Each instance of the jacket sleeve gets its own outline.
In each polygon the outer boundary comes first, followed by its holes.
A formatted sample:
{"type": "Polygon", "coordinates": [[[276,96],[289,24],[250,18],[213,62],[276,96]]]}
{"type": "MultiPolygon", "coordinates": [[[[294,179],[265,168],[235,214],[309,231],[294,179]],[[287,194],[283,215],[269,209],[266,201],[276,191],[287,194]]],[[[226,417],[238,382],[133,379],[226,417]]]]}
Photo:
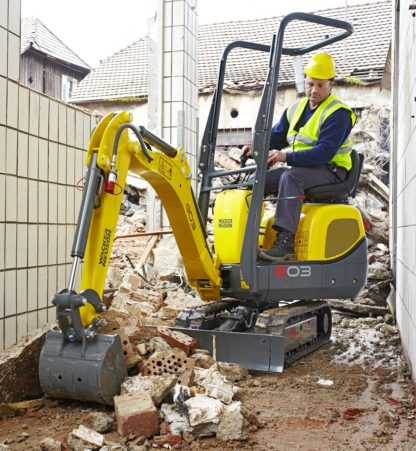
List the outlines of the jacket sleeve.
{"type": "Polygon", "coordinates": [[[273,127],[271,132],[270,149],[276,149],[280,150],[284,148],[289,146],[287,139],[287,134],[289,129],[289,125],[286,114],[287,110],[285,110],[282,115],[279,121],[273,127]]]}
{"type": "Polygon", "coordinates": [[[318,167],[323,166],[329,162],[335,155],[338,150],[350,134],[352,127],[351,117],[349,111],[343,107],[337,110],[326,119],[319,132],[318,139],[316,146],[308,150],[296,152],[287,152],[286,157],[286,161],[289,166],[298,167],[318,167]]]}

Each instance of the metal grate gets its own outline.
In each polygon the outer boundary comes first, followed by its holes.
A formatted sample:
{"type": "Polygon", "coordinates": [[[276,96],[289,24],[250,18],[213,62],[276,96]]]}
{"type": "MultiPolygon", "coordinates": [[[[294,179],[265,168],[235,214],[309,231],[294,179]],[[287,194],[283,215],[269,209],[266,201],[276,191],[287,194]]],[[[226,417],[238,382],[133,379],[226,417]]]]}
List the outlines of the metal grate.
{"type": "Polygon", "coordinates": [[[334,257],[343,253],[352,247],[356,243],[360,235],[359,225],[355,219],[336,219],[330,223],[327,230],[325,250],[325,258],[329,258],[334,257]]]}

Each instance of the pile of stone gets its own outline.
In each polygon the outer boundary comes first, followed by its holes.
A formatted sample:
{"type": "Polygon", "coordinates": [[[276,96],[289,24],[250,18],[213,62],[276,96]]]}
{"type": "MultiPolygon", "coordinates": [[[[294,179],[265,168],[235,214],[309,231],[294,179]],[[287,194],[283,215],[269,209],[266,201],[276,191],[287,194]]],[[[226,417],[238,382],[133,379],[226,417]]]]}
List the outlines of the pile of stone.
{"type": "Polygon", "coordinates": [[[180,332],[163,327],[151,327],[141,325],[138,319],[122,314],[111,308],[104,317],[107,322],[101,331],[105,333],[117,333],[121,339],[129,375],[122,384],[120,396],[114,396],[115,420],[120,443],[106,440],[105,433],[114,429],[113,418],[102,413],[95,413],[88,426],[82,425],[72,431],[67,440],[68,447],[75,451],[88,449],[106,451],[119,449],[146,450],[153,446],[178,447],[183,443],[189,443],[200,437],[213,436],[222,441],[239,440],[247,440],[251,425],[257,428],[260,424],[257,419],[244,408],[238,398],[238,388],[235,384],[247,377],[247,371],[235,364],[216,362],[207,351],[196,348],[196,340],[180,332]]]}

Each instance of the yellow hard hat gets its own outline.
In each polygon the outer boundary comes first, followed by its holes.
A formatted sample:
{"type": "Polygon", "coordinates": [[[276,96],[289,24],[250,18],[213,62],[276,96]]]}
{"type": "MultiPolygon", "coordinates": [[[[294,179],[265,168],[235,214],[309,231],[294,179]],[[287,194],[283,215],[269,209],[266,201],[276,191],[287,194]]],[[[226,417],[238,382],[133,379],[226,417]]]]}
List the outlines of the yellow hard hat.
{"type": "Polygon", "coordinates": [[[332,57],[329,53],[325,52],[321,52],[316,54],[310,58],[304,69],[304,73],[308,76],[314,78],[326,80],[330,79],[335,77],[335,66],[334,61],[332,57]]]}

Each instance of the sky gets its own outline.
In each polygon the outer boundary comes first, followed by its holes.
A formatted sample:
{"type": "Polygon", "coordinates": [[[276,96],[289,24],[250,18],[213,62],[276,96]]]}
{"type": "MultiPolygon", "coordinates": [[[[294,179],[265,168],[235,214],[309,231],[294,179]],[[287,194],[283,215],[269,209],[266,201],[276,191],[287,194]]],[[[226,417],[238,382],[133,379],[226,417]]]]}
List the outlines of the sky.
{"type": "MultiPolygon", "coordinates": [[[[66,2],[55,0],[21,0],[22,18],[31,17],[37,17],[52,32],[83,60],[92,67],[97,67],[102,60],[139,39],[147,33],[147,20],[155,15],[157,0],[122,0],[115,3],[108,0],[73,0],[66,2]]],[[[361,3],[369,3],[377,0],[304,0],[281,1],[277,0],[197,0],[197,8],[200,24],[243,20],[279,16],[294,12],[307,12],[361,3]]]]}

